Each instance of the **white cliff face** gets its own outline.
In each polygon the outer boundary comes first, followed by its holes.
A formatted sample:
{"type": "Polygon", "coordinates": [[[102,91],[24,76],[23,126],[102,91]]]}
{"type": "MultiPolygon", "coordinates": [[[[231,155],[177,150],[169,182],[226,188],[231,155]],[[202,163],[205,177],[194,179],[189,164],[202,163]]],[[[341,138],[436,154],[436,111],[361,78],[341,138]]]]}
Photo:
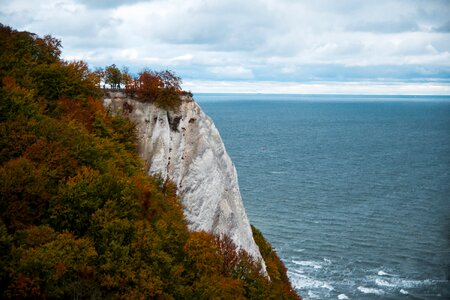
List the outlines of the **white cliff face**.
{"type": "Polygon", "coordinates": [[[218,131],[212,121],[191,98],[184,99],[178,112],[168,112],[158,108],[150,103],[143,103],[133,99],[127,98],[121,93],[110,93],[104,100],[104,105],[115,113],[121,111],[137,124],[140,156],[148,163],[148,174],[158,173],[165,179],[170,179],[175,182],[184,207],[184,211],[188,224],[189,229],[193,231],[205,231],[220,235],[226,234],[232,238],[236,245],[250,253],[254,258],[261,261],[265,273],[265,265],[258,248],[253,238],[249,222],[242,201],[239,189],[236,170],[226,151],[218,131]]]}

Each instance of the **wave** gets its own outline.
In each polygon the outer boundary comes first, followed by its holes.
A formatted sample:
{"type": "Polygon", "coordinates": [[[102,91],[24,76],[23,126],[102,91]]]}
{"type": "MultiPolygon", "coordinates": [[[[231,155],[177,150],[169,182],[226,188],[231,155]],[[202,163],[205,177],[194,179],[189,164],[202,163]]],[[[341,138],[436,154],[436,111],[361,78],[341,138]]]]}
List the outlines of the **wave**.
{"type": "Polygon", "coordinates": [[[388,282],[388,281],[381,279],[377,279],[379,278],[375,279],[375,283],[379,286],[388,287],[396,287],[396,284],[388,282]]]}
{"type": "Polygon", "coordinates": [[[323,264],[322,262],[312,261],[304,261],[292,260],[293,263],[297,265],[308,267],[313,267],[315,269],[321,269],[323,264]]]}
{"type": "MultiPolygon", "coordinates": [[[[408,288],[408,289],[434,285],[435,284],[448,282],[444,280],[438,280],[426,279],[422,280],[406,279],[398,277],[387,277],[387,275],[383,275],[377,274],[383,278],[380,278],[372,276],[368,276],[366,277],[369,281],[374,282],[377,286],[389,288],[399,288],[403,289],[408,288]]],[[[389,276],[395,276],[390,274],[389,274],[389,276]]]]}
{"type": "Polygon", "coordinates": [[[334,290],[334,287],[328,282],[320,280],[314,279],[305,275],[290,271],[288,271],[288,274],[292,284],[295,289],[302,290],[321,289],[325,290],[330,291],[334,290]]]}
{"type": "Polygon", "coordinates": [[[376,273],[380,276],[392,276],[392,275],[381,270],[376,273]]]}
{"type": "Polygon", "coordinates": [[[367,287],[359,286],[357,289],[363,293],[366,294],[384,295],[384,291],[380,289],[367,287]]]}
{"type": "Polygon", "coordinates": [[[344,300],[349,299],[347,295],[343,294],[339,294],[338,297],[339,300],[344,300]]]}
{"type": "Polygon", "coordinates": [[[313,292],[312,291],[308,291],[308,299],[321,299],[321,297],[313,292]]]}

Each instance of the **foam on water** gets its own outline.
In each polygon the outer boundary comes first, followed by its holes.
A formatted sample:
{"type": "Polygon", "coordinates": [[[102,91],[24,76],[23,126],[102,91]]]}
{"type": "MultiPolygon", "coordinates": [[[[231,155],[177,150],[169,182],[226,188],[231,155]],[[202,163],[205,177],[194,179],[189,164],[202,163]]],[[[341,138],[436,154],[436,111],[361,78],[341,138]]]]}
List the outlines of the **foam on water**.
{"type": "Polygon", "coordinates": [[[384,294],[384,291],[380,289],[367,287],[360,286],[359,285],[358,290],[365,294],[369,294],[382,295],[384,294]]]}
{"type": "Polygon", "coordinates": [[[349,299],[347,295],[343,294],[339,294],[338,297],[339,300],[344,300],[349,299]]]}
{"type": "Polygon", "coordinates": [[[320,299],[320,296],[311,291],[308,291],[308,295],[309,299],[320,299]]]}
{"type": "Polygon", "coordinates": [[[375,282],[378,286],[389,287],[395,287],[396,285],[392,283],[386,281],[386,280],[376,278],[375,282]]]}
{"type": "Polygon", "coordinates": [[[408,291],[404,290],[405,289],[400,289],[400,293],[405,295],[409,294],[408,291]]]}
{"type": "Polygon", "coordinates": [[[381,270],[379,272],[378,270],[378,275],[381,276],[389,276],[391,275],[381,270]]]}
{"type": "Polygon", "coordinates": [[[310,261],[302,261],[292,260],[293,263],[297,265],[308,267],[313,267],[315,269],[321,269],[322,267],[322,262],[310,261]]]}
{"type": "Polygon", "coordinates": [[[334,290],[334,287],[328,282],[316,279],[313,278],[306,275],[295,273],[288,271],[288,275],[290,276],[292,285],[297,289],[301,290],[318,289],[324,289],[329,291],[334,290]]]}
{"type": "Polygon", "coordinates": [[[372,276],[366,276],[369,282],[374,282],[377,286],[389,288],[415,288],[436,285],[434,284],[441,283],[445,283],[448,281],[442,280],[430,280],[432,279],[418,280],[406,279],[398,277],[389,277],[375,278],[372,276]]]}

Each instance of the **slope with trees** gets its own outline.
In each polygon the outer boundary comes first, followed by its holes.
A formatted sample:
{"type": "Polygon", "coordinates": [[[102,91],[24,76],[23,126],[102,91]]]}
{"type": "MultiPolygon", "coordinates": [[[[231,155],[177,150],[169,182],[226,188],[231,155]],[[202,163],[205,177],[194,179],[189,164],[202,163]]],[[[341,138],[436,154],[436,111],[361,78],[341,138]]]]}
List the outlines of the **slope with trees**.
{"type": "MultiPolygon", "coordinates": [[[[41,299],[47,298],[108,299],[112,298],[205,299],[299,299],[291,287],[281,263],[268,244],[264,243],[263,257],[275,262],[268,264],[269,280],[261,274],[259,266],[244,251],[237,249],[228,237],[216,237],[204,232],[188,232],[174,184],[145,174],[143,165],[136,152],[135,128],[125,117],[108,115],[101,104],[98,72],[90,72],[85,62],[68,62],[61,59],[61,42],[49,36],[41,37],[0,25],[0,298],[41,299]]],[[[166,73],[168,82],[163,88],[178,90],[177,79],[166,73]]],[[[262,241],[262,235],[256,239],[262,241]]]]}

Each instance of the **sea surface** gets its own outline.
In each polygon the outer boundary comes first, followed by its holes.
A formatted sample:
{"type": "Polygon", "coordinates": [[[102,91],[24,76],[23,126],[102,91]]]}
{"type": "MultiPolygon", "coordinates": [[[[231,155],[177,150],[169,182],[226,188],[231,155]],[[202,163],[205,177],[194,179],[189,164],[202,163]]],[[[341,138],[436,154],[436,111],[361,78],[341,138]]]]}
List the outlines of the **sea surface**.
{"type": "Polygon", "coordinates": [[[201,94],[193,96],[207,114],[213,119],[222,136],[227,150],[237,169],[242,196],[250,222],[260,229],[286,264],[292,284],[305,299],[450,299],[450,97],[374,96],[344,96],[201,94]]]}

